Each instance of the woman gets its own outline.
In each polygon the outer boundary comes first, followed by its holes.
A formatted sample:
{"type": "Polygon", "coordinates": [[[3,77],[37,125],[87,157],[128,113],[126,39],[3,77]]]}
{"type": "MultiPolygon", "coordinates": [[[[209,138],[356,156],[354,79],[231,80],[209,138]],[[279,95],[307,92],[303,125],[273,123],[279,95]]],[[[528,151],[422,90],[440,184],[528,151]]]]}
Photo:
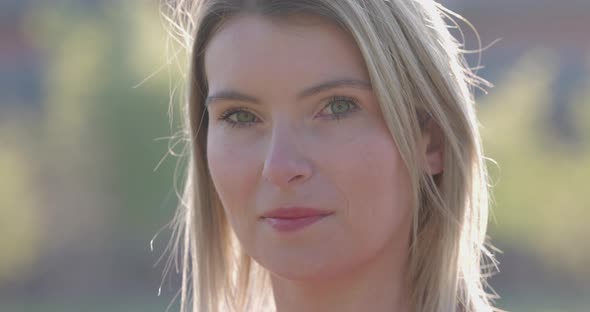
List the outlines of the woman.
{"type": "Polygon", "coordinates": [[[459,44],[450,35],[442,18],[445,8],[429,0],[205,0],[170,2],[171,18],[190,55],[189,96],[187,103],[187,131],[190,135],[190,162],[184,196],[176,218],[179,227],[177,241],[184,249],[181,310],[195,311],[459,311],[494,311],[484,288],[483,255],[495,263],[484,245],[489,203],[486,170],[470,86],[481,82],[464,64],[459,44]]]}

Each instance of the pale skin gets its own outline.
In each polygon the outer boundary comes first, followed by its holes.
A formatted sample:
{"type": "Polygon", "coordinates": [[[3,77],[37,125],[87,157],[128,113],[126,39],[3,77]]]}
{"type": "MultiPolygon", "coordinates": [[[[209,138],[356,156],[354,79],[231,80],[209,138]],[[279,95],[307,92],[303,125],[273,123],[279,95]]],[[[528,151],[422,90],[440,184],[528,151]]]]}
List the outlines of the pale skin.
{"type": "MultiPolygon", "coordinates": [[[[322,311],[411,311],[407,275],[409,242],[412,219],[410,177],[384,120],[361,54],[351,37],[334,25],[316,17],[302,16],[277,20],[255,15],[243,15],[231,18],[210,41],[205,56],[205,72],[209,86],[207,103],[209,120],[207,151],[208,163],[213,181],[231,225],[246,253],[270,272],[277,312],[322,311]],[[310,226],[294,233],[279,233],[259,218],[265,211],[285,205],[298,205],[330,210],[333,214],[310,226]]],[[[435,174],[442,172],[441,152],[432,145],[430,132],[426,130],[420,145],[426,156],[425,171],[435,174]]]]}

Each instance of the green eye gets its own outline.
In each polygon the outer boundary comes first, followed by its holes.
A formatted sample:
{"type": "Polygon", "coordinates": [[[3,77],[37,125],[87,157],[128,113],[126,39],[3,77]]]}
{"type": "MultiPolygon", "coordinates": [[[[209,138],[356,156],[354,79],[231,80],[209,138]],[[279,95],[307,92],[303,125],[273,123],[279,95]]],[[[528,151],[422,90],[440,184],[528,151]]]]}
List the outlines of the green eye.
{"type": "Polygon", "coordinates": [[[346,112],[351,109],[352,104],[349,102],[341,100],[339,100],[330,104],[332,111],[335,114],[341,114],[346,112]]]}
{"type": "Polygon", "coordinates": [[[252,113],[245,111],[239,111],[234,113],[236,121],[240,123],[247,123],[254,122],[256,118],[252,113]]]}
{"type": "Polygon", "coordinates": [[[246,127],[251,126],[258,122],[256,115],[248,111],[243,108],[233,108],[223,113],[218,119],[225,122],[232,127],[246,127]]]}
{"type": "Polygon", "coordinates": [[[336,96],[331,98],[328,104],[325,106],[323,116],[330,119],[335,119],[337,120],[341,118],[347,117],[348,115],[360,110],[360,108],[355,99],[349,97],[341,96],[336,96]]]}

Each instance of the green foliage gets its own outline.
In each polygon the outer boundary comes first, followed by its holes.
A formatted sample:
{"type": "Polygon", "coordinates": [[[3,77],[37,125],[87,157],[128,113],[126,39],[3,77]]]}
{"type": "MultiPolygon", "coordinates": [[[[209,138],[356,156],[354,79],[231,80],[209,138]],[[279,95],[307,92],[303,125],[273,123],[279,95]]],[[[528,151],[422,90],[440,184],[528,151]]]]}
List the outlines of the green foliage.
{"type": "Polygon", "coordinates": [[[107,229],[102,229],[114,240],[142,240],[146,248],[151,237],[163,225],[162,221],[171,218],[176,201],[172,183],[175,158],[170,156],[155,170],[159,162],[168,152],[169,140],[156,140],[168,136],[179,126],[176,120],[168,121],[169,98],[168,87],[169,79],[163,45],[165,35],[162,25],[159,21],[157,8],[146,2],[112,6],[105,3],[93,11],[76,11],[75,6],[49,6],[33,11],[29,28],[43,29],[37,40],[49,57],[46,85],[47,93],[44,116],[41,126],[45,134],[43,144],[50,148],[44,155],[58,175],[66,176],[68,183],[96,193],[94,205],[105,211],[107,229]]]}
{"type": "Polygon", "coordinates": [[[590,94],[578,93],[575,117],[578,127],[584,131],[584,140],[574,145],[565,143],[555,135],[548,118],[551,95],[550,85],[554,76],[553,59],[549,53],[542,51],[530,51],[515,67],[480,105],[480,116],[483,127],[482,132],[488,155],[497,162],[498,166],[490,164],[495,200],[494,214],[497,223],[492,224],[492,237],[501,241],[508,241],[533,251],[547,263],[561,269],[566,268],[587,277],[590,270],[586,264],[590,262],[590,247],[579,243],[590,241],[590,235],[586,221],[590,216],[587,178],[590,174],[590,129],[587,121],[590,117],[590,94]]]}
{"type": "Polygon", "coordinates": [[[0,242],[0,280],[16,281],[29,271],[40,251],[41,236],[40,229],[42,223],[39,219],[39,200],[31,166],[31,158],[20,144],[27,137],[20,133],[18,125],[11,123],[7,123],[0,126],[0,171],[3,177],[0,182],[0,237],[4,238],[0,242]]]}

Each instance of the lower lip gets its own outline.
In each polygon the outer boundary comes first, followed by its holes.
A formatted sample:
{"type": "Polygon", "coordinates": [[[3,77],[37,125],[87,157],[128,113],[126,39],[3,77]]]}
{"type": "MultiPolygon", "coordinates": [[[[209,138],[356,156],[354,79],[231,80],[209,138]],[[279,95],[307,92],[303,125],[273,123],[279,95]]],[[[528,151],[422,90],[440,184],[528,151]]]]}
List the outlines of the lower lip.
{"type": "Polygon", "coordinates": [[[291,232],[299,230],[304,228],[314,223],[327,216],[328,215],[318,215],[316,216],[305,217],[299,218],[293,218],[289,219],[285,218],[264,218],[263,220],[270,225],[276,230],[280,232],[291,232]]]}

